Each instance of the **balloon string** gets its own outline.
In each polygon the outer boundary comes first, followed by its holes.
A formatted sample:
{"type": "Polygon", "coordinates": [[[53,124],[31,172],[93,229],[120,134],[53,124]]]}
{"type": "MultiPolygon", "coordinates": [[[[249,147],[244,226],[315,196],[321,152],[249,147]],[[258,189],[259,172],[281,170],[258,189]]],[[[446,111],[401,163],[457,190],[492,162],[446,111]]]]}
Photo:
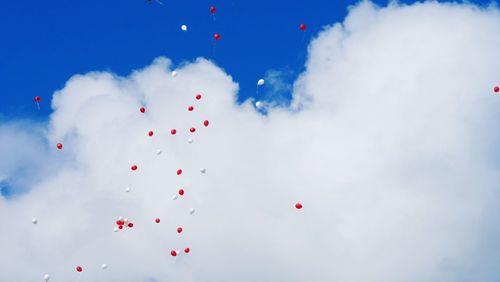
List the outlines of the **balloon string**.
{"type": "Polygon", "coordinates": [[[39,102],[36,102],[37,105],[37,109],[40,110],[39,102]]]}
{"type": "Polygon", "coordinates": [[[212,14],[213,16],[213,21],[216,21],[216,18],[214,13],[212,14]]]}
{"type": "Polygon", "coordinates": [[[162,5],[164,5],[160,0],[156,0],[156,2],[162,5]]]}

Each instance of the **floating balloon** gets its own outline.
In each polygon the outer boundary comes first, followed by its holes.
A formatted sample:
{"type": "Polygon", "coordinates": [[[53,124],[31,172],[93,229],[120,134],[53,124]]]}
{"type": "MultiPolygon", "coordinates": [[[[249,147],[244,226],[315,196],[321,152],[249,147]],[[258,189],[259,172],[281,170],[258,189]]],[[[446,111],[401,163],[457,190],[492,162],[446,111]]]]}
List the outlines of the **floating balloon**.
{"type": "Polygon", "coordinates": [[[193,139],[190,138],[186,141],[190,144],[193,142],[193,139]]]}
{"type": "Polygon", "coordinates": [[[118,220],[117,219],[116,224],[120,226],[124,225],[125,222],[122,220],[118,220]]]}
{"type": "Polygon", "coordinates": [[[186,254],[190,252],[190,248],[188,247],[184,249],[184,251],[186,254]]]}
{"type": "Polygon", "coordinates": [[[261,109],[263,107],[263,103],[259,101],[258,100],[255,104],[256,108],[261,109]]]}
{"type": "Polygon", "coordinates": [[[258,86],[261,86],[265,84],[265,80],[263,79],[259,79],[257,83],[258,86]]]}
{"type": "Polygon", "coordinates": [[[499,86],[495,86],[494,88],[494,92],[496,93],[500,92],[500,87],[499,86]]]}
{"type": "Polygon", "coordinates": [[[178,195],[177,194],[172,197],[173,200],[177,200],[178,199],[178,195]]]}
{"type": "Polygon", "coordinates": [[[181,25],[181,30],[183,31],[187,31],[187,26],[185,25],[181,25]]]}
{"type": "Polygon", "coordinates": [[[140,110],[141,113],[145,113],[145,108],[143,107],[141,107],[140,110]]]}
{"type": "Polygon", "coordinates": [[[118,226],[118,229],[121,229],[119,230],[123,229],[123,225],[119,225],[121,226],[118,226]]]}
{"type": "Polygon", "coordinates": [[[183,196],[185,192],[183,189],[179,189],[178,192],[179,195],[183,196]]]}
{"type": "Polygon", "coordinates": [[[136,166],[138,165],[132,165],[131,168],[132,171],[136,171],[138,167],[136,166]]]}
{"type": "Polygon", "coordinates": [[[205,168],[201,168],[200,171],[201,173],[205,174],[206,173],[206,169],[205,168]]]}
{"type": "Polygon", "coordinates": [[[83,270],[81,266],[77,266],[76,269],[77,272],[82,272],[83,270]]]}
{"type": "Polygon", "coordinates": [[[124,219],[123,216],[119,216],[118,219],[119,220],[123,220],[124,219]]]}
{"type": "Polygon", "coordinates": [[[131,228],[135,225],[134,224],[130,222],[130,224],[129,222],[127,226],[130,228],[131,228]]]}
{"type": "Polygon", "coordinates": [[[156,223],[160,223],[160,218],[156,218],[155,221],[156,223]]]}
{"type": "Polygon", "coordinates": [[[195,209],[194,208],[190,208],[189,212],[190,214],[191,215],[195,213],[195,209]]]}
{"type": "Polygon", "coordinates": [[[181,175],[183,171],[181,170],[183,169],[178,169],[176,173],[178,174],[176,175],[181,175]]]}
{"type": "Polygon", "coordinates": [[[206,119],[203,123],[204,126],[207,127],[208,127],[209,123],[208,119],[207,121],[206,119]]]}
{"type": "Polygon", "coordinates": [[[171,131],[171,135],[175,135],[176,133],[176,129],[172,129],[171,131]]]}
{"type": "Polygon", "coordinates": [[[158,155],[162,154],[162,150],[158,149],[156,153],[158,155]]]}
{"type": "Polygon", "coordinates": [[[217,33],[215,35],[214,33],[214,38],[217,42],[219,40],[221,36],[219,36],[221,35],[217,33]]]}
{"type": "Polygon", "coordinates": [[[113,231],[115,232],[118,232],[120,230],[116,227],[115,226],[113,231]]]}
{"type": "Polygon", "coordinates": [[[213,6],[211,6],[210,9],[210,13],[215,14],[216,10],[217,9],[213,6]]]}
{"type": "Polygon", "coordinates": [[[152,137],[154,133],[153,131],[149,131],[148,134],[151,138],[152,137]]]}
{"type": "Polygon", "coordinates": [[[56,148],[57,146],[57,149],[61,150],[63,147],[62,143],[57,143],[56,148]]]}
{"type": "Polygon", "coordinates": [[[296,203],[295,206],[296,209],[302,209],[302,207],[303,207],[301,203],[296,203]]]}
{"type": "Polygon", "coordinates": [[[203,97],[202,96],[201,94],[197,94],[195,98],[198,100],[199,100],[203,97]]]}
{"type": "Polygon", "coordinates": [[[44,279],[46,282],[50,280],[50,275],[49,274],[45,274],[44,277],[44,279]]]}
{"type": "Polygon", "coordinates": [[[130,192],[131,190],[131,188],[130,187],[126,187],[125,190],[125,192],[130,192]]]}
{"type": "Polygon", "coordinates": [[[192,127],[191,129],[190,127],[190,132],[193,133],[196,131],[196,128],[192,127]]]}
{"type": "Polygon", "coordinates": [[[33,218],[32,221],[33,224],[37,224],[38,222],[37,218],[33,218]]]}
{"type": "Polygon", "coordinates": [[[193,111],[194,109],[194,107],[193,106],[189,106],[188,109],[188,111],[193,111]]]}
{"type": "Polygon", "coordinates": [[[34,99],[37,105],[38,110],[40,110],[40,108],[39,104],[41,100],[41,97],[40,96],[36,96],[34,99]]]}
{"type": "Polygon", "coordinates": [[[183,231],[182,227],[178,227],[177,229],[177,233],[179,233],[179,234],[183,231]]]}
{"type": "Polygon", "coordinates": [[[176,77],[177,76],[177,72],[176,71],[172,71],[171,75],[172,77],[176,77]]]}
{"type": "Polygon", "coordinates": [[[108,265],[107,267],[107,264],[102,264],[101,267],[103,269],[107,269],[108,265]]]}
{"type": "Polygon", "coordinates": [[[306,25],[302,23],[299,25],[299,29],[303,31],[305,31],[307,27],[306,26],[306,25]]]}
{"type": "Polygon", "coordinates": [[[170,252],[171,256],[175,257],[176,255],[177,257],[177,251],[173,250],[170,252]]]}

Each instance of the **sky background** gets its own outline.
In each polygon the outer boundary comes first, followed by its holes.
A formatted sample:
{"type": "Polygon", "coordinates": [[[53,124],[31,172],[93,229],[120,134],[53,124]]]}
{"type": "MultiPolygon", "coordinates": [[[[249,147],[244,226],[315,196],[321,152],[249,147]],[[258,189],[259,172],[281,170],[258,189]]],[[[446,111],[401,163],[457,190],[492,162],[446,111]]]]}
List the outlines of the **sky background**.
{"type": "MultiPolygon", "coordinates": [[[[66,81],[73,75],[98,70],[106,70],[121,75],[127,75],[133,70],[150,63],[158,56],[166,55],[176,64],[202,57],[212,59],[239,83],[240,89],[238,95],[240,102],[256,94],[255,83],[270,70],[279,71],[281,80],[290,85],[304,69],[308,43],[323,27],[343,20],[347,13],[348,6],[359,2],[346,0],[332,1],[316,0],[306,1],[264,0],[248,1],[193,0],[183,1],[164,1],[164,5],[146,1],[99,1],[95,0],[81,1],[29,1],[6,1],[0,10],[0,32],[2,39],[0,46],[0,73],[1,91],[0,114],[4,119],[17,118],[27,118],[37,120],[46,120],[51,111],[49,102],[54,91],[63,88],[66,81]],[[42,97],[42,109],[38,112],[32,98],[38,95],[42,97]],[[214,50],[213,33],[220,33],[222,38],[214,50]],[[215,22],[208,9],[213,4],[217,9],[215,22]],[[298,28],[299,23],[304,23],[308,26],[305,35],[298,28]],[[186,24],[189,30],[185,33],[180,30],[181,24],[186,24]]],[[[282,96],[289,99],[291,91],[287,90],[282,96]]],[[[482,6],[488,1],[471,1],[482,6]]],[[[376,4],[385,5],[389,2],[376,0],[376,4]]],[[[403,3],[412,3],[417,1],[399,1],[403,3]]],[[[259,94],[265,94],[266,88],[259,94]]]]}
{"type": "Polygon", "coordinates": [[[1,47],[0,156],[0,281],[41,281],[47,273],[52,281],[104,282],[171,281],[204,282],[306,281],[377,282],[500,282],[500,165],[499,96],[492,88],[500,83],[500,10],[496,4],[435,2],[405,4],[362,1],[347,9],[348,3],[336,1],[291,2],[287,1],[180,1],[173,3],[72,1],[6,2],[0,12],[1,47]],[[116,229],[116,221],[121,215],[134,223],[134,228],[116,229]],[[264,76],[266,84],[257,91],[255,82],[264,76]],[[215,21],[208,10],[211,4],[218,8],[215,21]],[[33,97],[42,96],[41,110],[37,110],[33,97]],[[214,45],[213,33],[221,33],[221,40],[214,45]],[[305,33],[298,29],[300,22],[309,26],[305,33]],[[188,32],[180,31],[181,24],[188,24],[188,32]]]}

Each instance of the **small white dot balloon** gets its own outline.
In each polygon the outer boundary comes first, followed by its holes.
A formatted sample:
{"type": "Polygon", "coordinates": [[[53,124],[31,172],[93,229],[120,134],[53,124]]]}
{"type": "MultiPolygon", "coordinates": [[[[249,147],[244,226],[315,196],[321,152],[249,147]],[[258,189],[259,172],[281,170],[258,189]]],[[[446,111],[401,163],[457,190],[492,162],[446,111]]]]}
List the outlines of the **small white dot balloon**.
{"type": "Polygon", "coordinates": [[[33,218],[32,221],[33,224],[37,224],[38,222],[37,218],[33,218]]]}
{"type": "Polygon", "coordinates": [[[186,25],[182,25],[181,28],[182,31],[187,31],[187,26],[186,25]]]}
{"type": "Polygon", "coordinates": [[[261,109],[263,107],[263,103],[261,101],[257,101],[255,104],[256,108],[261,109]]]}
{"type": "Polygon", "coordinates": [[[113,232],[118,232],[120,230],[116,227],[115,226],[113,232]]]}
{"type": "Polygon", "coordinates": [[[172,198],[173,200],[177,200],[178,199],[178,195],[174,195],[172,198]]]}
{"type": "Polygon", "coordinates": [[[206,173],[206,169],[205,168],[201,168],[200,171],[203,175],[204,174],[206,173]]]}
{"type": "Polygon", "coordinates": [[[108,265],[107,267],[107,264],[102,264],[101,267],[103,269],[107,269],[108,265]]]}
{"type": "Polygon", "coordinates": [[[263,79],[259,79],[257,83],[258,86],[261,86],[265,84],[265,80],[263,79]]]}
{"type": "Polygon", "coordinates": [[[193,142],[193,139],[190,138],[186,141],[190,144],[193,142]]]}
{"type": "Polygon", "coordinates": [[[126,187],[125,190],[125,192],[130,192],[131,190],[131,188],[130,187],[126,187]]]}
{"type": "Polygon", "coordinates": [[[190,208],[189,212],[191,216],[192,215],[195,213],[195,209],[194,208],[190,208]]]}
{"type": "Polygon", "coordinates": [[[162,154],[162,150],[158,149],[156,153],[157,155],[161,155],[162,154]]]}
{"type": "Polygon", "coordinates": [[[45,274],[44,277],[44,281],[46,281],[46,282],[50,280],[50,275],[49,274],[45,274]]]}
{"type": "Polygon", "coordinates": [[[176,77],[177,76],[177,72],[176,71],[172,71],[171,75],[172,77],[176,77]]]}

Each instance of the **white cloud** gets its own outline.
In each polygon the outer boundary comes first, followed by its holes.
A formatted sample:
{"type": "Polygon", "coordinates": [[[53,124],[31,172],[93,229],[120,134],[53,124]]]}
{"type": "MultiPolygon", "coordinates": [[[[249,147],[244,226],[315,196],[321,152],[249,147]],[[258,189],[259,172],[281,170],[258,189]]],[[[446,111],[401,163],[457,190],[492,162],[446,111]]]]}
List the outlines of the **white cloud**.
{"type": "MultiPolygon", "coordinates": [[[[294,85],[292,108],[302,108],[299,112],[281,108],[271,109],[266,117],[258,114],[249,102],[236,106],[237,86],[227,74],[203,58],[180,68],[176,77],[171,77],[170,61],[163,58],[125,78],[98,72],[73,77],[54,97],[48,135],[49,153],[39,156],[46,161],[38,167],[50,167],[28,193],[11,200],[0,199],[0,217],[3,227],[0,233],[0,281],[38,281],[49,272],[53,281],[492,281],[500,277],[499,262],[499,170],[498,157],[500,101],[490,90],[500,76],[500,15],[496,8],[480,9],[471,5],[429,3],[381,8],[364,1],[351,9],[344,23],[326,27],[310,45],[307,68],[294,85]],[[114,222],[119,215],[133,219],[134,229],[113,233],[114,222]],[[192,253],[172,259],[169,250],[190,246],[192,253]],[[176,201],[170,199],[181,185],[187,193],[176,201]],[[190,126],[198,127],[192,144],[188,144],[190,126]],[[64,142],[64,151],[54,152],[56,142],[64,142]],[[292,208],[297,200],[305,205],[301,212],[292,208]],[[209,129],[201,126],[204,119],[211,120],[209,129]],[[181,177],[174,175],[178,167],[185,169],[181,177]],[[73,270],[78,264],[85,268],[82,274],[73,270]],[[173,126],[179,131],[174,138],[169,133],[173,126]],[[204,95],[200,102],[193,98],[198,92],[204,95]],[[144,115],[138,111],[142,104],[148,109],[144,115]],[[138,171],[130,172],[131,164],[138,164],[138,171]],[[185,228],[181,236],[175,232],[178,226],[185,228]],[[148,130],[155,130],[154,138],[147,137],[148,130]],[[99,268],[104,262],[110,267],[106,271],[99,268]],[[188,215],[191,207],[197,208],[195,215],[188,215]],[[198,173],[201,167],[207,167],[207,174],[198,173]],[[154,223],[155,217],[161,217],[161,224],[154,223]],[[185,109],[194,104],[194,113],[185,109]],[[37,216],[38,225],[30,223],[37,216]]],[[[27,134],[23,147],[42,142],[27,134]]],[[[17,170],[8,170],[4,164],[0,173],[8,179],[17,170]]],[[[4,139],[18,129],[11,127],[0,132],[4,139]]],[[[27,158],[21,153],[10,158],[27,158]]]]}

